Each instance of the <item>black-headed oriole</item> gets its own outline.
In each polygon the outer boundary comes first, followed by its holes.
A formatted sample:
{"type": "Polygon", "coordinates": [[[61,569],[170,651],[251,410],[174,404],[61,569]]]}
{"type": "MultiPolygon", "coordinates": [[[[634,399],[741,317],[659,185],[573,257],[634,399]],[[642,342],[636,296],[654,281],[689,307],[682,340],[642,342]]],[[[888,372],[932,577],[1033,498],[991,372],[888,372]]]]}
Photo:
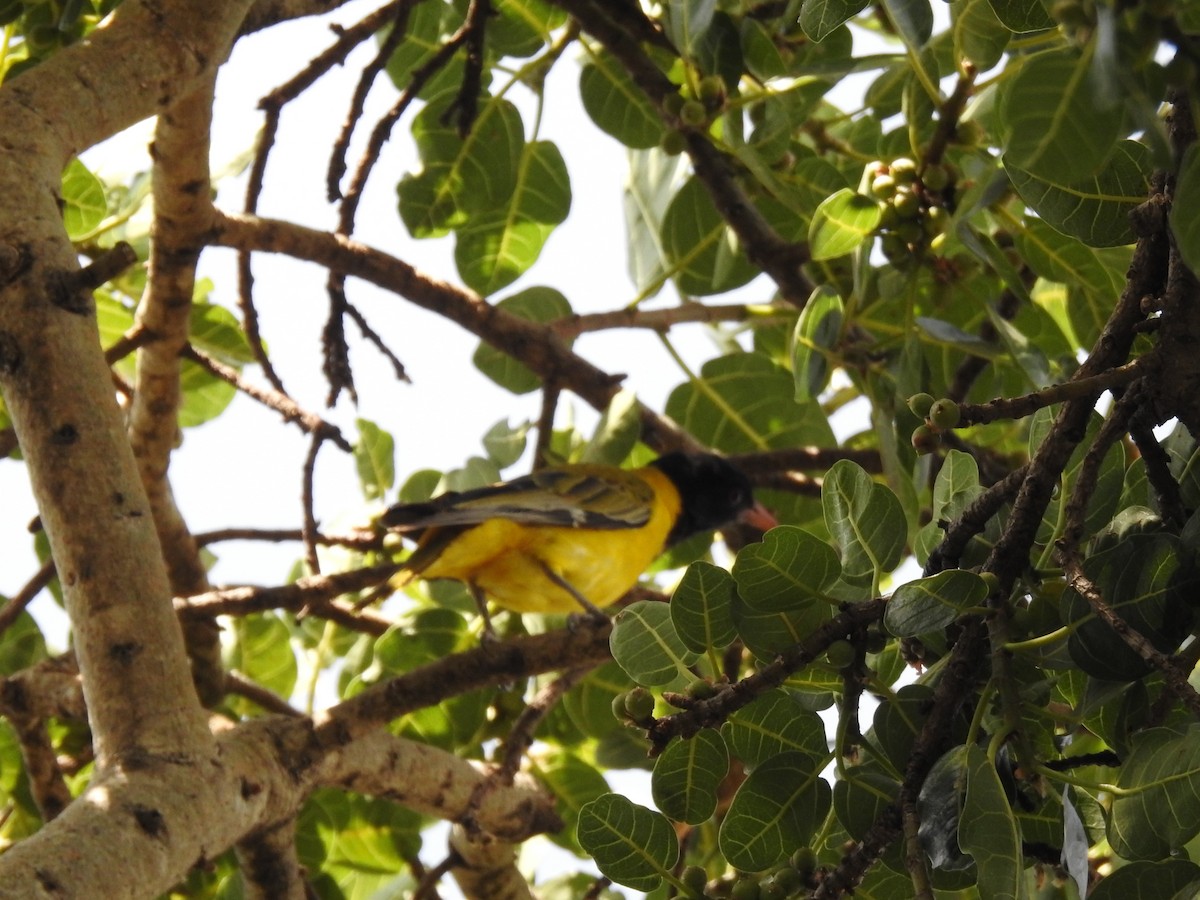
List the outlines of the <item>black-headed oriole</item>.
{"type": "Polygon", "coordinates": [[[418,542],[403,571],[390,582],[396,588],[416,578],[462,580],[482,603],[485,598],[516,612],[565,613],[610,605],[630,590],[650,563],[668,547],[688,537],[739,520],[765,530],[776,523],[770,513],[755,501],[747,476],[727,461],[713,454],[672,452],[639,469],[627,470],[605,465],[577,464],[545,468],[512,481],[461,492],[447,492],[428,501],[393,505],[381,515],[380,523],[396,531],[418,533],[418,542]]]}

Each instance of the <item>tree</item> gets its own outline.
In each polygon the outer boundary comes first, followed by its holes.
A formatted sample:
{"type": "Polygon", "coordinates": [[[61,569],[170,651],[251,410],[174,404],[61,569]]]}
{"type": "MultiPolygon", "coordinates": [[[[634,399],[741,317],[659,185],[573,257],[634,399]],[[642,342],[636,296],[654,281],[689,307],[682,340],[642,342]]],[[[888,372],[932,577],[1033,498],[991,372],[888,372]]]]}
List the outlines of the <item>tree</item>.
{"type": "MultiPolygon", "coordinates": [[[[1195,896],[1200,818],[1196,608],[1198,525],[1200,162],[1194,126],[1200,16],[1196,3],[997,0],[909,3],[520,0],[393,0],[331,36],[329,48],[267,97],[244,211],[214,206],[207,158],[215,74],[239,37],[340,5],[319,0],[133,1],[0,1],[0,449],[28,472],[40,513],[33,541],[45,564],[0,610],[1,896],[354,896],[433,890],[449,872],[469,897],[531,892],[514,861],[521,842],[540,832],[595,862],[611,881],[660,896],[1044,897],[1195,896]],[[498,641],[484,640],[463,588],[439,583],[387,598],[404,552],[369,519],[396,492],[392,435],[364,420],[352,439],[285,391],[258,325],[252,259],[283,253],[329,272],[323,360],[331,405],[356,395],[346,321],[404,370],[352,300],[357,282],[373,283],[479,337],[475,365],[513,393],[541,392],[533,457],[634,463],[671,448],[709,446],[731,455],[784,524],[765,535],[729,533],[732,570],[713,564],[709,539],[678,546],[609,623],[500,615],[498,641]],[[548,77],[578,79],[582,104],[601,132],[630,148],[627,240],[637,303],[605,314],[574,315],[569,297],[537,285],[513,292],[571,206],[564,156],[507,97],[540,90],[548,77]],[[193,534],[170,489],[178,429],[220,415],[234,390],[248,393],[310,436],[305,513],[294,532],[193,534]],[[343,133],[330,136],[330,232],[258,215],[258,201],[281,112],[352,49],[378,38],[343,133]],[[641,327],[669,337],[686,323],[708,323],[720,348],[655,411],[571,347],[582,332],[641,327]],[[353,239],[367,175],[400,133],[411,134],[422,165],[398,183],[398,216],[414,237],[454,240],[460,286],[353,239]],[[304,557],[291,584],[214,590],[203,547],[232,537],[300,541],[304,557]],[[324,529],[311,502],[316,458],[326,444],[354,454],[364,485],[362,529],[324,529]],[[157,115],[152,172],[133,184],[102,184],[75,156],[148,115],[157,115]],[[197,259],[215,246],[239,251],[241,296],[237,313],[208,302],[196,281],[197,259]],[[290,706],[300,651],[339,671],[337,701],[315,712],[290,706]],[[71,653],[52,658],[26,605],[49,588],[71,620],[71,653]],[[609,793],[605,771],[651,766],[652,801],[609,793]],[[555,417],[564,392],[605,413],[594,433],[582,434],[555,417]],[[433,819],[455,823],[443,866],[427,869],[416,857],[433,819]],[[364,121],[362,93],[386,77],[395,103],[377,122],[364,121]],[[839,444],[829,418],[852,401],[865,411],[862,430],[839,444]],[[838,108],[838,83],[867,74],[862,107],[838,108]],[[758,277],[749,305],[711,300],[758,277]],[[129,220],[152,194],[149,243],[129,220]],[[353,130],[370,132],[365,156],[348,165],[353,130]],[[896,573],[912,557],[924,573],[896,573]]],[[[489,433],[487,460],[406,479],[400,497],[495,479],[523,455],[525,428],[489,433]]],[[[538,892],[596,896],[606,883],[567,874],[538,892]]]]}

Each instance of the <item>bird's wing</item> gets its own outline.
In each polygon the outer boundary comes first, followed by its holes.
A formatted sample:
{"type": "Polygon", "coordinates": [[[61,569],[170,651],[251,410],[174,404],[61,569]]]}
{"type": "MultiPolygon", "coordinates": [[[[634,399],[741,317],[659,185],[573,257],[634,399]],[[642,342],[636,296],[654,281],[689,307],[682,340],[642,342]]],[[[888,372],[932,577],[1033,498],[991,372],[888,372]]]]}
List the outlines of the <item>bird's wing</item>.
{"type": "Polygon", "coordinates": [[[386,526],[402,531],[420,530],[435,527],[470,526],[499,517],[523,524],[600,529],[638,528],[650,520],[654,495],[652,487],[635,472],[604,466],[575,465],[544,469],[506,483],[460,492],[448,492],[426,502],[394,505],[379,520],[386,526]]]}

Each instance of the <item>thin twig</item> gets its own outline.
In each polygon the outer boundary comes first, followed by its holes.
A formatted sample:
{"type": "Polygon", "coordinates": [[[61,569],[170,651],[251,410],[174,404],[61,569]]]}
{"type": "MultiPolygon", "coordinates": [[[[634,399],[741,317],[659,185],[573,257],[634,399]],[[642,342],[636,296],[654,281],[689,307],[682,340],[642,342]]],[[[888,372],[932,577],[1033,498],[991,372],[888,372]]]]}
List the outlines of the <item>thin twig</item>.
{"type": "Polygon", "coordinates": [[[273,388],[266,388],[254,385],[244,379],[238,370],[221,362],[190,345],[184,349],[183,356],[194,362],[219,379],[230,384],[243,393],[265,406],[280,414],[285,422],[298,424],[304,432],[311,434],[321,431],[332,443],[348,453],[354,449],[337,427],[315,414],[302,409],[290,396],[273,388]]]}
{"type": "Polygon", "coordinates": [[[1037,410],[1077,398],[1095,398],[1105,391],[1129,384],[1143,375],[1150,364],[1147,357],[1141,357],[1126,364],[1100,373],[1092,377],[1072,380],[1015,398],[999,398],[980,404],[960,404],[960,417],[959,428],[988,423],[1001,419],[1017,419],[1027,417],[1037,410]]]}

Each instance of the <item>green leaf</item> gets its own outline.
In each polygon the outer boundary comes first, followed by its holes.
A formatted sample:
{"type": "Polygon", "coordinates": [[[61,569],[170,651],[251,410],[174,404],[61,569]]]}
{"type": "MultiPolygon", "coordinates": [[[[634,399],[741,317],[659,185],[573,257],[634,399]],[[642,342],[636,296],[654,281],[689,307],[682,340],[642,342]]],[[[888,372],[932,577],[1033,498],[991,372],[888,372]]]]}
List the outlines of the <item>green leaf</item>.
{"type": "Polygon", "coordinates": [[[959,569],[948,569],[930,577],[914,580],[898,587],[889,601],[885,611],[884,623],[892,634],[903,637],[911,637],[941,629],[950,624],[967,609],[981,603],[987,595],[987,584],[975,573],[959,569]]]}
{"type": "Polygon", "coordinates": [[[413,237],[437,237],[452,227],[461,227],[468,218],[506,208],[517,189],[525,147],[522,119],[510,101],[483,96],[476,120],[466,138],[460,137],[455,125],[441,121],[450,99],[427,105],[415,118],[412,129],[423,168],[420,174],[406,176],[398,187],[401,216],[413,237]]]}
{"type": "Polygon", "coordinates": [[[673,594],[669,605],[672,621],[680,638],[688,648],[700,654],[711,648],[719,649],[728,646],[736,637],[731,604],[735,582],[728,571],[705,561],[696,561],[689,566],[673,594]]]}
{"type": "Polygon", "coordinates": [[[389,800],[367,798],[340,790],[322,789],[314,792],[297,818],[296,843],[299,858],[320,895],[360,898],[369,897],[377,891],[386,895],[410,892],[402,889],[406,883],[411,891],[412,884],[396,874],[408,868],[406,862],[419,848],[420,817],[417,813],[389,800]]]}
{"type": "Polygon", "coordinates": [[[1026,58],[1000,96],[1000,114],[1004,127],[1005,163],[1019,167],[1040,178],[1059,183],[1073,183],[1096,172],[1112,153],[1122,125],[1124,108],[1116,99],[1104,95],[1091,67],[1091,53],[1081,54],[1072,47],[1038,53],[1026,58]]]}
{"type": "Polygon", "coordinates": [[[590,54],[590,63],[583,68],[580,77],[580,92],[584,109],[599,128],[630,148],[643,149],[657,146],[663,134],[663,126],[657,111],[647,97],[631,80],[620,63],[607,52],[590,54]]]}
{"type": "Polygon", "coordinates": [[[928,0],[884,0],[883,5],[906,45],[913,50],[919,50],[929,40],[933,26],[933,12],[928,0]]]}
{"type": "Polygon", "coordinates": [[[487,36],[487,48],[498,55],[524,57],[532,56],[551,40],[551,32],[562,25],[566,18],[566,12],[542,0],[495,0],[494,7],[497,15],[488,21],[487,36]]]}
{"type": "Polygon", "coordinates": [[[528,441],[529,423],[522,422],[513,427],[507,419],[502,419],[493,425],[483,437],[482,443],[488,458],[501,470],[517,462],[524,453],[528,441]]]}
{"type": "Polygon", "coordinates": [[[180,427],[194,427],[216,418],[226,409],[236,394],[236,388],[231,384],[211,374],[204,368],[190,360],[184,359],[180,363],[180,387],[182,400],[179,411],[178,420],[180,427]]]}
{"type": "Polygon", "coordinates": [[[832,616],[832,606],[824,600],[797,600],[787,609],[775,611],[758,609],[735,597],[734,620],[738,633],[749,650],[762,660],[769,660],[780,652],[800,642],[832,616]]]}
{"type": "Polygon", "coordinates": [[[677,185],[677,174],[682,166],[681,156],[670,156],[655,148],[648,150],[629,150],[629,172],[624,191],[624,208],[627,234],[630,277],[638,291],[649,296],[658,292],[667,277],[668,264],[662,240],[663,219],[674,196],[677,185]]]}
{"type": "Polygon", "coordinates": [[[234,314],[222,306],[196,300],[192,305],[189,317],[189,340],[194,348],[228,365],[240,368],[242,364],[253,362],[254,358],[240,324],[234,314]]]}
{"type": "Polygon", "coordinates": [[[812,258],[816,261],[829,260],[848,254],[864,243],[873,233],[881,220],[881,210],[878,202],[849,188],[843,188],[825,199],[817,208],[813,214],[808,236],[812,258]]]}
{"type": "Polygon", "coordinates": [[[652,891],[659,887],[677,861],[679,850],[678,841],[670,822],[661,814],[637,805],[621,795],[606,794],[585,805],[580,812],[577,834],[580,845],[591,855],[600,871],[615,882],[635,890],[652,891]]]}
{"type": "Polygon", "coordinates": [[[581,462],[617,465],[629,455],[640,437],[642,408],[634,392],[628,389],[623,389],[615,393],[602,414],[593,434],[581,456],[581,462]]]}
{"type": "Polygon", "coordinates": [[[64,225],[70,239],[75,242],[86,236],[101,224],[108,212],[104,184],[78,159],[72,159],[63,172],[61,185],[63,206],[62,211],[64,225]]]}
{"type": "Polygon", "coordinates": [[[298,667],[288,628],[275,613],[266,612],[261,614],[237,618],[230,624],[235,640],[226,653],[226,666],[237,670],[279,696],[289,698],[296,684],[298,667]]]}
{"type": "Polygon", "coordinates": [[[975,859],[978,875],[977,885],[982,900],[1021,900],[1028,896],[1023,875],[1024,868],[1021,833],[995,767],[984,751],[973,745],[966,747],[966,767],[967,789],[958,827],[961,848],[975,859]]]}
{"type": "Polygon", "coordinates": [[[803,753],[787,752],[773,757],[754,770],[738,790],[721,824],[718,840],[720,849],[731,866],[749,872],[762,871],[783,861],[795,848],[807,845],[830,810],[832,790],[810,758],[803,753]]]}
{"type": "Polygon", "coordinates": [[[833,787],[833,807],[838,820],[852,838],[861,840],[885,809],[897,799],[900,786],[899,781],[883,772],[874,762],[846,769],[844,777],[837,780],[833,787]]]}
{"type": "MultiPolygon", "coordinates": [[[[448,3],[439,0],[414,5],[409,12],[404,36],[387,62],[386,71],[398,90],[404,90],[409,87],[412,75],[427,64],[442,46],[442,36],[456,29],[461,22],[461,18],[448,3]]],[[[418,95],[421,99],[429,100],[449,91],[456,91],[461,83],[463,71],[461,61],[443,68],[428,81],[418,95]]],[[[484,70],[485,85],[491,74],[485,65],[484,70]]]]}
{"type": "Polygon", "coordinates": [[[1194,144],[1186,150],[1179,171],[1170,218],[1171,227],[1181,257],[1194,272],[1200,272],[1200,217],[1195,213],[1200,207],[1200,150],[1194,144]]]}
{"type": "Polygon", "coordinates": [[[794,381],[791,374],[763,354],[739,352],[711,360],[703,365],[698,380],[682,384],[670,393],[666,413],[701,442],[727,452],[746,452],[767,447],[784,447],[802,445],[830,446],[836,443],[827,420],[817,403],[796,404],[794,400],[794,381]]]}
{"type": "MultiPolygon", "coordinates": [[[[1194,577],[1177,536],[1163,532],[1146,531],[1124,535],[1111,546],[1097,545],[1084,563],[1084,571],[1093,580],[1110,607],[1161,651],[1169,652],[1175,649],[1189,625],[1191,613],[1185,598],[1194,577]]],[[[1097,617],[1089,604],[1069,587],[1063,596],[1064,621],[1073,627],[1067,644],[1071,657],[1080,668],[1098,678],[1121,680],[1139,678],[1149,670],[1149,665],[1106,623],[1097,617]]],[[[1158,524],[1157,516],[1150,520],[1158,524]]]]}
{"type": "Polygon", "coordinates": [[[989,0],[998,19],[1011,31],[1017,33],[1025,33],[1054,27],[1055,23],[1050,17],[1042,0],[989,0]]]}
{"type": "Polygon", "coordinates": [[[811,40],[819,42],[832,33],[866,6],[866,0],[804,0],[799,17],[799,23],[806,36],[811,40]]]}
{"type": "MultiPolygon", "coordinates": [[[[1171,859],[1156,863],[1146,862],[1135,862],[1122,866],[1104,877],[1088,895],[1088,900],[1151,900],[1155,898],[1174,898],[1180,896],[1180,892],[1189,887],[1195,888],[1195,883],[1200,877],[1200,866],[1186,859],[1171,859]]],[[[1194,892],[1183,896],[1196,896],[1194,892]]]]}
{"type": "Polygon", "coordinates": [[[795,380],[795,400],[801,402],[817,398],[828,384],[830,369],[829,354],[836,348],[841,335],[844,318],[844,307],[840,296],[831,286],[822,285],[813,292],[797,320],[792,343],[792,368],[795,380]]]}
{"type": "Polygon", "coordinates": [[[874,712],[872,737],[879,746],[883,755],[897,772],[905,771],[910,753],[932,701],[932,690],[925,684],[910,684],[899,688],[894,697],[882,699],[874,712]]]}
{"type": "Polygon", "coordinates": [[[668,604],[652,601],[638,601],[620,610],[615,617],[611,639],[611,647],[614,658],[631,678],[640,684],[651,686],[668,686],[679,689],[694,679],[688,668],[699,656],[688,648],[674,629],[668,604]]]}
{"type": "Polygon", "coordinates": [[[616,661],[610,661],[593,670],[577,685],[565,695],[562,705],[577,728],[587,737],[600,738],[622,726],[612,711],[612,702],[617,695],[626,692],[635,685],[616,661]]]}
{"type": "Polygon", "coordinates": [[[840,460],[827,472],[822,491],[822,503],[826,525],[841,549],[842,579],[853,586],[876,585],[880,577],[894,568],[900,561],[907,539],[907,522],[899,500],[886,486],[877,483],[858,465],[847,460],[840,460]]]}
{"type": "Polygon", "coordinates": [[[555,842],[577,853],[583,852],[576,839],[581,812],[585,806],[608,793],[609,788],[602,773],[596,768],[572,753],[560,751],[547,753],[534,770],[535,776],[547,786],[556,799],[556,811],[564,823],[564,830],[548,835],[555,842]]]}
{"type": "Polygon", "coordinates": [[[1011,32],[1000,22],[988,0],[956,0],[951,6],[955,55],[961,59],[970,61],[979,72],[984,72],[994,67],[1001,59],[1011,37],[1011,32]]]}
{"type": "Polygon", "coordinates": [[[1005,166],[1012,184],[1025,203],[1037,212],[1042,219],[1059,231],[1093,247],[1107,247],[1132,243],[1134,236],[1129,220],[1129,213],[1146,199],[1149,189],[1150,161],[1148,149],[1138,141],[1126,140],[1118,143],[1114,152],[1094,176],[1069,182],[1054,182],[1037,177],[1014,165],[1005,166]]]}
{"type": "Polygon", "coordinates": [[[808,758],[810,767],[822,768],[830,754],[824,724],[816,713],[801,706],[790,692],[778,689],[769,691],[730,715],[722,727],[721,733],[731,752],[742,761],[747,769],[752,770],[782,753],[798,753],[808,758]]]}
{"type": "Polygon", "coordinates": [[[663,249],[680,292],[686,295],[705,296],[722,293],[744,285],[759,274],[759,269],[748,261],[738,245],[736,237],[715,207],[707,190],[699,179],[692,177],[682,186],[669,205],[663,218],[662,231],[663,249]]]}
{"type": "Polygon", "coordinates": [[[654,767],[651,782],[652,795],[655,803],[662,812],[673,820],[697,825],[708,820],[716,810],[718,798],[717,791],[729,770],[729,753],[720,735],[712,729],[703,729],[690,739],[673,741],[658,758],[654,767]]]}
{"type": "Polygon", "coordinates": [[[712,23],[717,4],[715,0],[673,0],[665,10],[666,14],[667,34],[672,44],[684,57],[695,58],[697,50],[712,23]]]}
{"type": "Polygon", "coordinates": [[[827,590],[836,582],[842,571],[837,554],[828,544],[801,528],[786,525],[771,529],[761,542],[744,547],[734,563],[733,577],[737,584],[740,597],[749,605],[761,611],[786,611],[807,600],[825,599],[827,590]]]}
{"type": "MultiPolygon", "coordinates": [[[[541,383],[540,379],[522,363],[518,362],[514,357],[489,344],[481,343],[473,356],[473,362],[480,371],[501,386],[515,394],[525,394],[537,389],[541,383]]],[[[497,308],[524,319],[545,324],[571,314],[570,302],[557,290],[549,287],[531,287],[505,298],[496,304],[497,308]]]]}
{"type": "Polygon", "coordinates": [[[1161,728],[1152,728],[1134,735],[1131,740],[1131,749],[1120,770],[1117,786],[1134,792],[1132,796],[1118,796],[1113,802],[1108,832],[1109,841],[1116,852],[1127,859],[1160,860],[1180,848],[1200,831],[1200,725],[1192,725],[1182,732],[1161,728]]]}
{"type": "Polygon", "coordinates": [[[26,611],[22,611],[0,636],[0,676],[10,676],[48,657],[48,653],[43,635],[35,619],[26,611]]]}
{"type": "Polygon", "coordinates": [[[482,214],[473,216],[458,230],[455,257],[459,273],[467,285],[483,296],[490,295],[512,283],[534,264],[553,228],[567,217],[571,202],[571,189],[565,164],[556,145],[546,140],[527,144],[522,152],[515,185],[505,204],[482,214]]]}
{"type": "Polygon", "coordinates": [[[354,457],[360,485],[367,500],[381,499],[392,489],[395,479],[394,452],[394,439],[390,434],[371,421],[360,418],[355,422],[360,437],[354,448],[354,457]]]}
{"type": "Polygon", "coordinates": [[[1015,237],[1018,252],[1034,272],[1042,277],[1068,285],[1069,291],[1068,311],[1074,331],[1084,346],[1090,346],[1109,314],[1124,285],[1129,256],[1128,249],[1110,250],[1093,249],[1036,219],[1029,218],[1015,237]]]}

